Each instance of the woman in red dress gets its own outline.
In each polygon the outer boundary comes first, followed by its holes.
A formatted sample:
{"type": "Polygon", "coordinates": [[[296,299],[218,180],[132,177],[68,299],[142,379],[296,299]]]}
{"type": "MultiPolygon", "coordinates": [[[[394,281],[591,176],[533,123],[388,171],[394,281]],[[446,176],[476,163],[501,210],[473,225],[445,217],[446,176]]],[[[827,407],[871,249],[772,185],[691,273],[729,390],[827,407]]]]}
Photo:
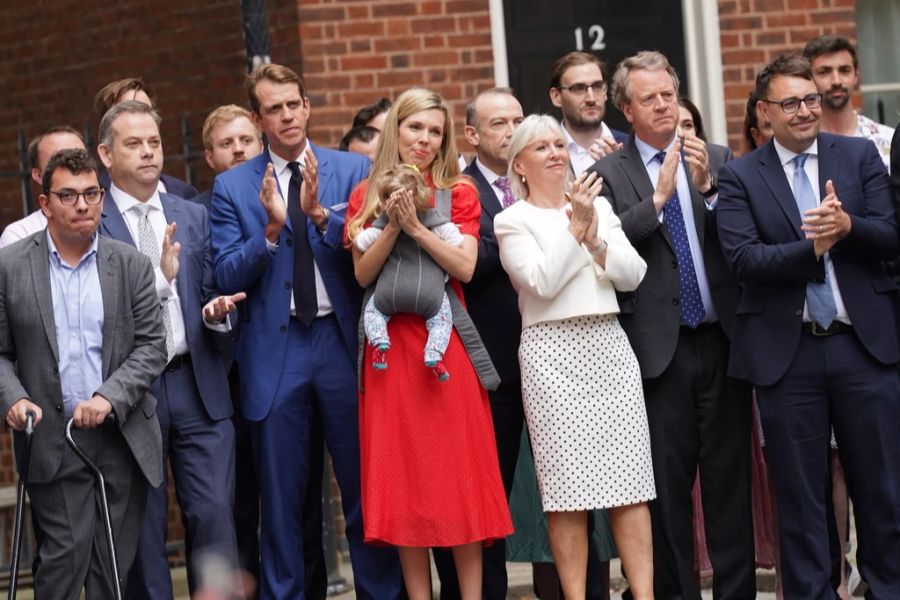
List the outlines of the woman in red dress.
{"type": "MultiPolygon", "coordinates": [[[[481,598],[482,544],[511,534],[512,526],[499,469],[489,402],[459,335],[454,330],[443,360],[452,378],[442,382],[421,361],[427,333],[421,315],[395,314],[387,326],[392,341],[385,370],[372,368],[372,347],[366,346],[361,368],[360,425],[362,503],[366,542],[397,545],[410,600],[431,599],[429,547],[452,547],[463,600],[481,598]]],[[[383,211],[390,219],[383,232],[364,254],[351,243],[356,278],[364,288],[373,284],[401,231],[412,238],[450,277],[453,290],[462,299],[460,281],[470,280],[476,262],[480,209],[476,187],[460,175],[451,114],[442,96],[430,90],[415,88],[400,94],[386,118],[370,176],[373,180],[386,169],[399,163],[415,164],[432,188],[452,190],[451,221],[459,227],[465,241],[459,248],[441,240],[420,222],[410,196],[398,192],[381,204],[376,190],[363,182],[351,196],[347,212],[347,238],[350,242],[383,211]]]]}

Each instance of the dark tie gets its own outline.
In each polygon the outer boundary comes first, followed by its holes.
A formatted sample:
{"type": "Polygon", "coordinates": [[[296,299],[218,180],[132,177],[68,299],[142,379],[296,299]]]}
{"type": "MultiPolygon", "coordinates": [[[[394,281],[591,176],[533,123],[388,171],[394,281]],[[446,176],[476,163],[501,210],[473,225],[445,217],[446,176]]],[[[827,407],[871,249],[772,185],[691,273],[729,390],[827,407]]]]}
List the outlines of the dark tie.
{"type": "MultiPolygon", "coordinates": [[[[706,311],[702,299],[689,244],[687,232],[677,190],[664,206],[663,211],[678,262],[679,268],[680,300],[680,319],[682,324],[695,328],[702,322],[706,315],[706,311]]],[[[665,158],[666,152],[661,150],[655,157],[661,165],[665,158]]]]}
{"type": "Polygon", "coordinates": [[[512,192],[510,183],[508,177],[500,177],[495,180],[494,185],[503,192],[502,206],[504,210],[515,203],[516,199],[512,192]]]}
{"type": "MultiPolygon", "coordinates": [[[[826,252],[824,256],[825,274],[825,283],[808,282],[806,290],[806,297],[809,316],[817,323],[827,329],[833,321],[837,313],[836,304],[830,283],[829,270],[830,257],[826,252]]],[[[818,207],[817,196],[805,171],[804,166],[809,154],[798,154],[794,159],[795,167],[793,181],[795,199],[802,217],[805,211],[818,207]]]]}
{"type": "Polygon", "coordinates": [[[290,162],[289,167],[291,171],[287,202],[289,215],[293,232],[294,248],[293,279],[293,292],[296,315],[301,322],[308,326],[312,323],[316,316],[318,309],[313,256],[307,233],[307,218],[300,208],[300,190],[303,179],[298,162],[290,162]]]}

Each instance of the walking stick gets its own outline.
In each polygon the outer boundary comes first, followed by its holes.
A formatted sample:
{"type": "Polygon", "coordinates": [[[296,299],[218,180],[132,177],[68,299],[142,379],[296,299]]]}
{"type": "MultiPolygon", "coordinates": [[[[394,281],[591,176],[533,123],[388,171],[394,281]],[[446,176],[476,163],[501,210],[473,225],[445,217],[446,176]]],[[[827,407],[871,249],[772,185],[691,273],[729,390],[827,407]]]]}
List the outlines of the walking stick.
{"type": "Polygon", "coordinates": [[[24,512],[25,486],[27,482],[30,461],[35,415],[34,411],[28,410],[26,413],[25,444],[23,462],[23,468],[19,476],[17,488],[17,499],[15,516],[13,544],[9,578],[8,600],[14,600],[17,592],[18,574],[22,540],[22,531],[24,523],[24,512]]]}
{"type": "Polygon", "coordinates": [[[77,444],[72,436],[72,427],[75,419],[69,419],[66,425],[66,440],[69,445],[89,469],[93,472],[97,486],[100,492],[103,515],[110,555],[111,570],[115,595],[115,600],[122,600],[122,595],[119,576],[113,531],[110,515],[109,504],[106,492],[105,481],[102,471],[98,467],[77,444]]]}

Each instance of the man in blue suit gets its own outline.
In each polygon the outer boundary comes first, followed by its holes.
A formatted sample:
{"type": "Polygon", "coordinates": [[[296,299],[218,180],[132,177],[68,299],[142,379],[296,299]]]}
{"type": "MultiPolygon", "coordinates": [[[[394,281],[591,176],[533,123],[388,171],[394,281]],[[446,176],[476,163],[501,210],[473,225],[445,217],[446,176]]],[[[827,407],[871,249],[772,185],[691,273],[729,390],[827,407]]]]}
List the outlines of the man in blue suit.
{"type": "Polygon", "coordinates": [[[873,598],[900,598],[900,447],[895,439],[900,427],[900,383],[896,365],[900,356],[896,331],[897,288],[882,265],[900,251],[889,177],[874,145],[867,140],[819,133],[820,99],[808,61],[799,56],[781,55],[765,66],[755,79],[760,111],[773,124],[774,140],[740,159],[727,164],[720,170],[717,215],[722,247],[743,290],[733,334],[730,374],[755,383],[779,512],[781,556],[785,597],[834,600],[826,514],[830,429],[833,425],[850,493],[856,507],[860,570],[873,598]]]}
{"type": "Polygon", "coordinates": [[[365,157],[311,146],[306,131],[311,106],[299,76],[286,66],[263,65],[248,76],[247,87],[252,117],[268,139],[268,149],[254,159],[217,176],[214,184],[211,219],[215,273],[220,289],[228,293],[247,291],[236,360],[241,365],[243,413],[249,420],[261,490],[261,599],[323,597],[325,589],[305,591],[303,498],[310,481],[310,437],[315,431],[323,429],[340,487],[357,598],[390,599],[401,595],[402,583],[397,555],[393,550],[364,545],[361,513],[356,361],[361,291],[354,278],[351,257],[343,247],[344,216],[350,191],[367,176],[369,164],[365,157]]]}
{"type": "MultiPolygon", "coordinates": [[[[98,152],[111,177],[110,198],[104,203],[100,226],[101,234],[134,245],[150,258],[155,267],[157,291],[167,332],[168,366],[150,388],[157,400],[164,450],[170,458],[186,534],[188,581],[192,593],[200,588],[203,561],[214,555],[233,568],[238,564],[232,511],[234,488],[234,430],[230,419],[232,408],[223,362],[211,329],[224,332],[228,325],[219,323],[241,298],[216,295],[209,248],[209,224],[205,208],[157,190],[163,159],[158,116],[152,108],[142,102],[128,101],[114,105],[101,119],[98,152]]],[[[166,481],[149,492],[139,549],[129,581],[128,597],[156,599],[173,597],[165,546],[167,523],[166,481]]]]}

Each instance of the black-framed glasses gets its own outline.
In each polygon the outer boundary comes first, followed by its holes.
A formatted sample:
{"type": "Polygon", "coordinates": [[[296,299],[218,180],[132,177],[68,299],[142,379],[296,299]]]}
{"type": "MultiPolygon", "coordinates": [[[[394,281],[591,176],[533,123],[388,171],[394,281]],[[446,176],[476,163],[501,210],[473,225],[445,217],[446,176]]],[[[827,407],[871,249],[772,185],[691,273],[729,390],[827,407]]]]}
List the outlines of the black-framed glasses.
{"type": "Polygon", "coordinates": [[[83,197],[86,205],[96,205],[100,203],[104,195],[105,190],[101,188],[92,188],[82,192],[78,192],[74,190],[66,189],[55,191],[50,191],[49,193],[58,197],[60,203],[64,206],[74,206],[77,202],[79,197],[83,197]]]}
{"type": "Polygon", "coordinates": [[[762,100],[767,103],[779,105],[785,114],[794,114],[799,110],[801,102],[809,109],[818,108],[821,102],[822,95],[818,93],[811,93],[801,98],[791,97],[779,101],[766,99],[762,100]]]}
{"type": "Polygon", "coordinates": [[[606,92],[607,88],[607,81],[600,80],[589,84],[583,83],[577,83],[570,86],[557,86],[562,90],[566,90],[575,95],[583,95],[587,93],[588,89],[592,90],[596,96],[606,92]]]}

